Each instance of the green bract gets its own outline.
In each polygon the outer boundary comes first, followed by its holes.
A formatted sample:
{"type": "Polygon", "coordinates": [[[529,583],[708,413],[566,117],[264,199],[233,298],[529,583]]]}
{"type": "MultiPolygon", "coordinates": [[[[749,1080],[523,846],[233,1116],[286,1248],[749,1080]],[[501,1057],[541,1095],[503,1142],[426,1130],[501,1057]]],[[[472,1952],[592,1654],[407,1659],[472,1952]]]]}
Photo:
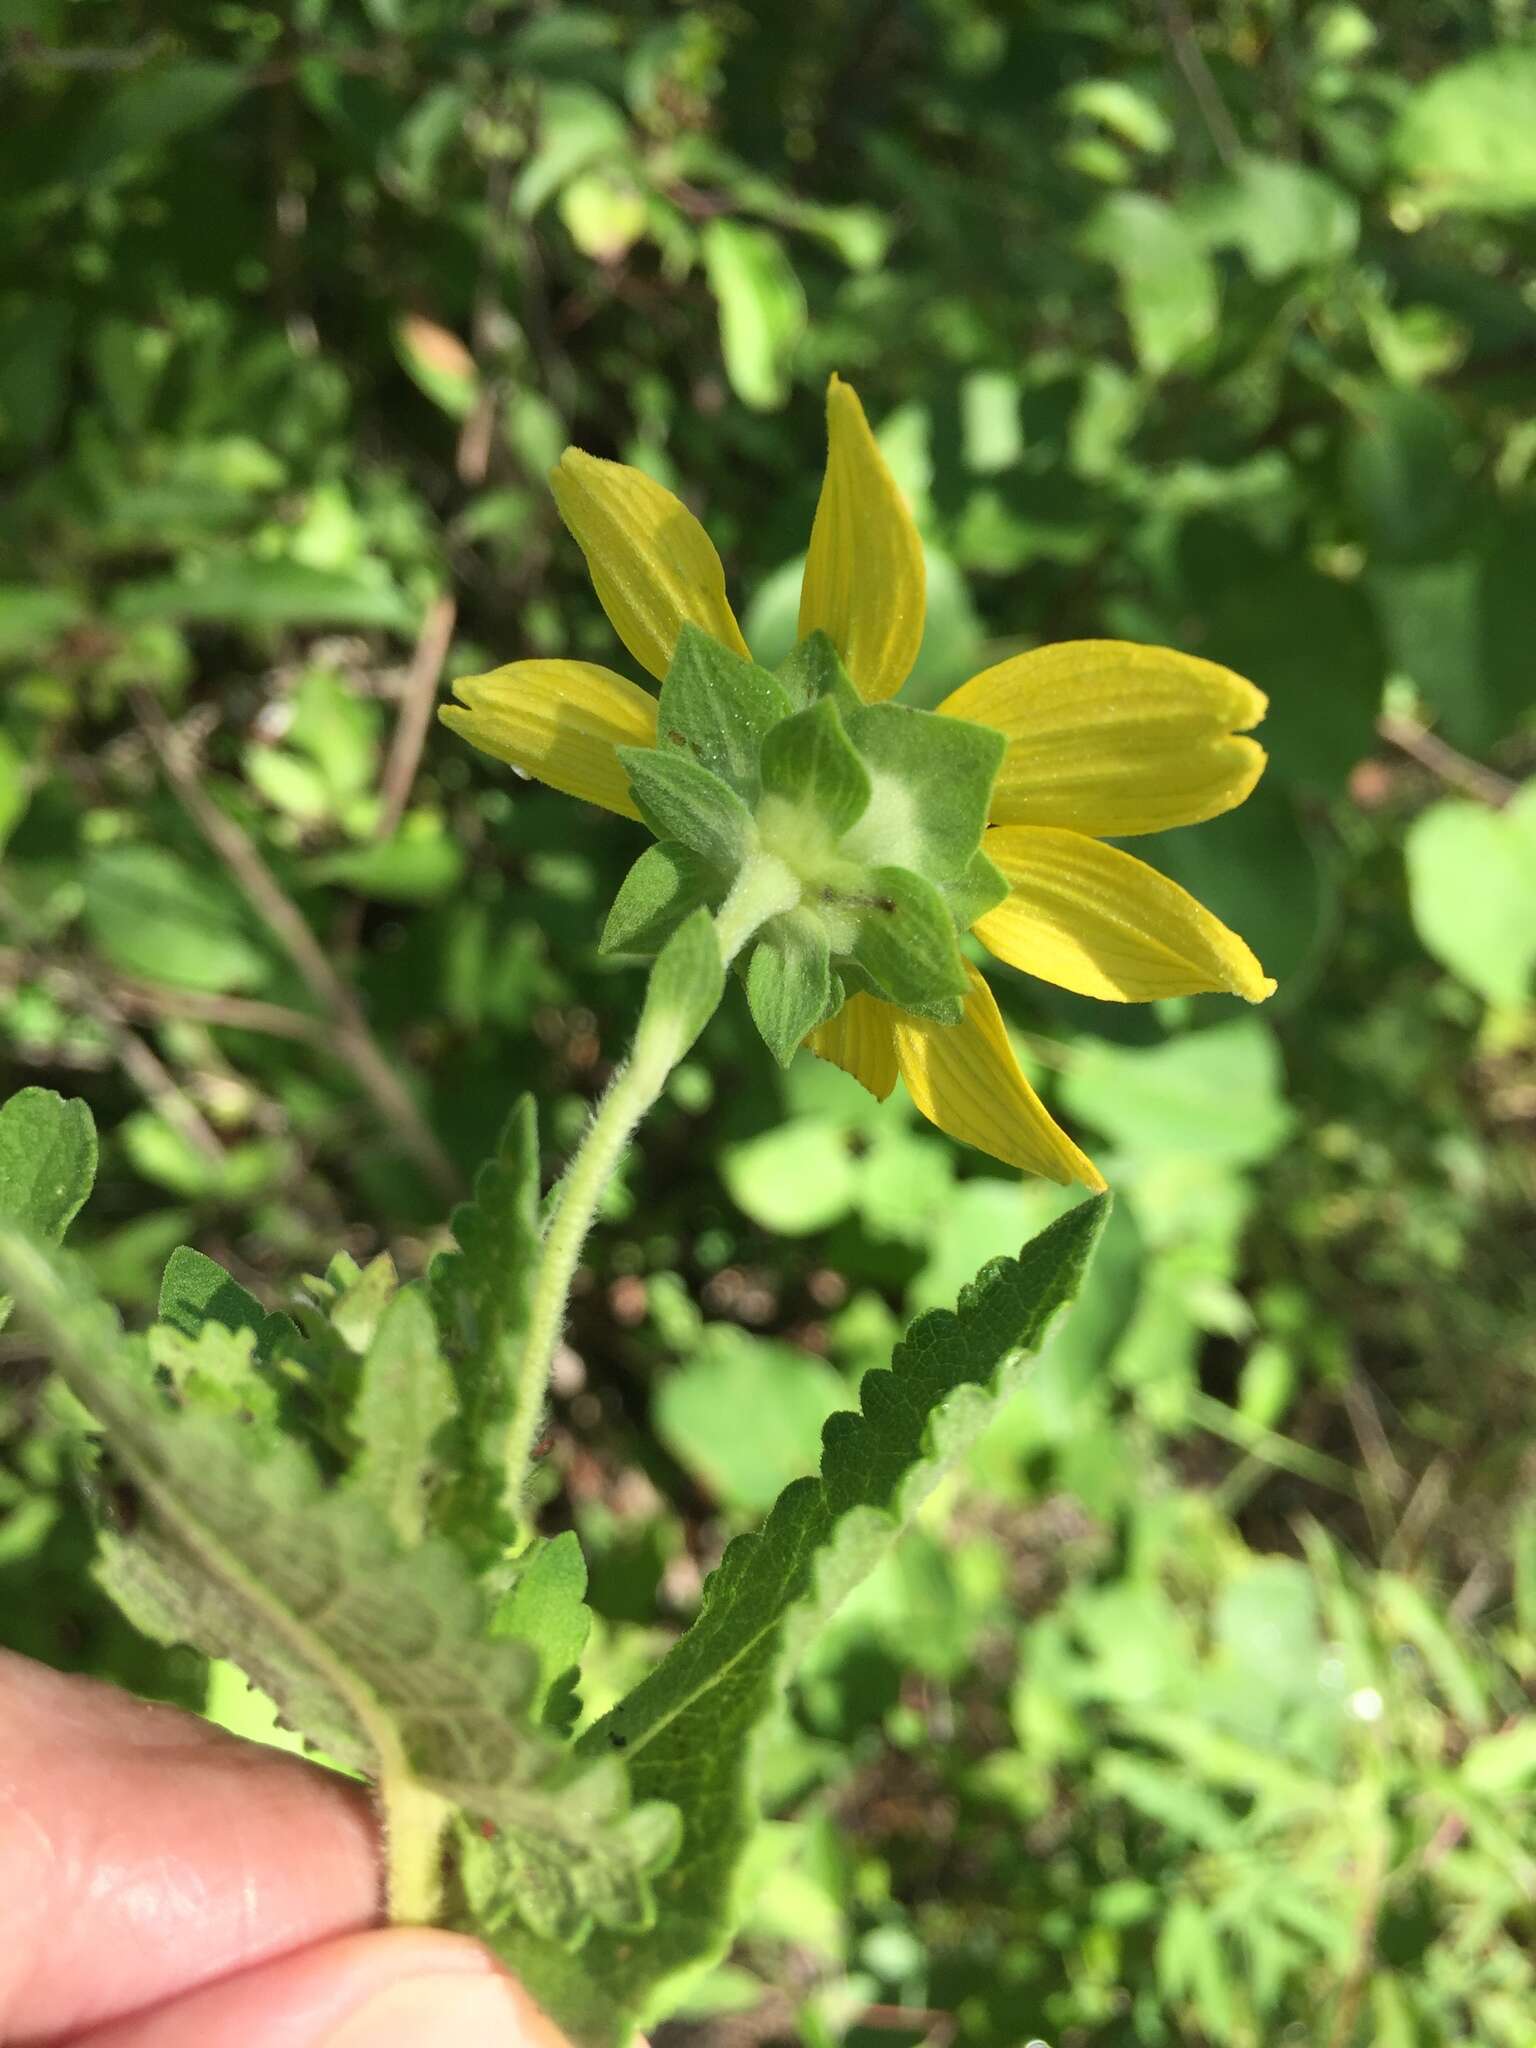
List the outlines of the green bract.
{"type": "Polygon", "coordinates": [[[752,1015],[767,1045],[781,1063],[854,992],[869,993],[913,1014],[952,1024],[959,1020],[967,986],[958,936],[1007,894],[1007,883],[980,849],[992,790],[1006,748],[1003,735],[981,726],[905,707],[861,703],[827,635],[813,632],[772,674],[686,624],[660,692],[656,746],[619,749],[636,804],[660,840],[631,868],[603,931],[602,949],[652,957],[697,907],[716,909],[760,867],[788,870],[799,899],[760,926],[738,957],[752,1015]]]}

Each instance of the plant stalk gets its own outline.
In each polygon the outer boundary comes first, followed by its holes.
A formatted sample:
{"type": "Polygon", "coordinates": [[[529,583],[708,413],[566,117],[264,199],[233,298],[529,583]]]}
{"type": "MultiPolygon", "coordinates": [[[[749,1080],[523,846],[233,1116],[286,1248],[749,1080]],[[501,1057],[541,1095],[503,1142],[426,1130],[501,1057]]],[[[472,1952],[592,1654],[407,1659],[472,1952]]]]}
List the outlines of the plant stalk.
{"type": "MultiPolygon", "coordinates": [[[[556,1191],[555,1205],[545,1233],[505,1446],[512,1493],[521,1494],[541,1427],[551,1366],[565,1323],[570,1290],[584,1244],[604,1194],[642,1118],[655,1103],[686,1048],[660,1018],[653,1020],[648,1004],[629,1060],[618,1069],[556,1191]]],[[[787,867],[771,855],[759,855],[745,866],[714,922],[723,962],[728,964],[764,922],[799,902],[800,884],[787,867]]]]}

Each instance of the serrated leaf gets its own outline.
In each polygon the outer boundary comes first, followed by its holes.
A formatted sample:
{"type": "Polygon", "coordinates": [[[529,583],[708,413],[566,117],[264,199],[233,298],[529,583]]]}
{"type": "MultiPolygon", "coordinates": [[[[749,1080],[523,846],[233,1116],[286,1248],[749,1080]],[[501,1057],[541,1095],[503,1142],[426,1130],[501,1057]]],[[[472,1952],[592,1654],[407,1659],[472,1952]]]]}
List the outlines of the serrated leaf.
{"type": "Polygon", "coordinates": [[[69,1388],[105,1429],[112,1456],[139,1498],[135,1527],[104,1537],[99,1578],[145,1632],[239,1665],[308,1741],[369,1779],[383,1808],[395,1916],[436,1917],[443,1828],[457,1816],[494,1834],[513,1910],[548,1944],[575,1945],[597,1924],[632,1932],[652,1914],[648,1871],[667,1850],[677,1825],[667,1814],[629,1806],[624,1771],[611,1757],[593,1769],[532,1724],[538,1660],[523,1642],[490,1639],[484,1596],[455,1548],[438,1538],[407,1550],[360,1492],[324,1487],[313,1463],[289,1441],[257,1442],[235,1421],[170,1406],[152,1379],[142,1346],[123,1337],[114,1314],[40,1248],[10,1231],[0,1232],[0,1272],[22,1297],[69,1388]]]}
{"type": "Polygon", "coordinates": [[[256,1338],[256,1355],[265,1359],[277,1346],[297,1339],[298,1332],[293,1320],[279,1311],[270,1311],[211,1258],[191,1247],[182,1245],[172,1252],[162,1275],[157,1314],[160,1322],[172,1326],[186,1337],[196,1338],[205,1323],[213,1322],[230,1331],[250,1330],[256,1338]]]}
{"type": "Polygon", "coordinates": [[[682,1851],[657,1885],[658,1921],[651,1933],[619,1941],[595,1935],[574,1967],[546,1945],[512,1934],[496,1945],[533,1991],[596,2048],[620,2048],[637,2021],[665,2006],[666,1984],[723,1952],[735,1922],[734,1876],[755,1822],[750,1751],[754,1734],[814,1630],[884,1553],[948,1467],[973,1442],[1022,1379],[1056,1312],[1076,1295],[1108,1209],[1107,1196],[1081,1203],[1026,1246],[1018,1260],[997,1260],[963,1293],[957,1314],[934,1310],[915,1321],[887,1370],[868,1373],[860,1389],[860,1412],[834,1415],[825,1427],[821,1477],[797,1481],[781,1494],[760,1532],[735,1539],[706,1585],[700,1615],[654,1671],[577,1745],[585,1754],[623,1753],[635,1792],[676,1804],[683,1818],[682,1851]]]}
{"type": "Polygon", "coordinates": [[[397,1292],[384,1311],[362,1363],[348,1422],[358,1448],[345,1480],[350,1489],[371,1504],[404,1546],[418,1544],[426,1533],[430,1492],[441,1472],[441,1440],[458,1409],[453,1378],[443,1359],[425,1288],[413,1285],[397,1292]]]}
{"type": "Polygon", "coordinates": [[[811,811],[837,839],[857,823],[871,800],[870,774],[848,738],[834,700],[824,696],[811,706],[781,721],[767,736],[762,746],[761,773],[763,790],[788,804],[811,811]]]}
{"type": "Polygon", "coordinates": [[[746,967],[746,990],[751,1014],[761,1036],[779,1064],[787,1067],[811,1030],[829,1015],[834,995],[829,943],[823,923],[811,912],[800,910],[773,918],[760,930],[746,967]]]}
{"type": "Polygon", "coordinates": [[[677,749],[723,781],[750,806],[755,805],[759,787],[758,758],[764,738],[793,708],[789,697],[771,673],[735,653],[690,622],[684,624],[660,694],[657,713],[657,749],[677,749]]]}
{"type": "MultiPolygon", "coordinates": [[[[94,1123],[87,1105],[36,1086],[16,1092],[0,1108],[0,1224],[13,1224],[44,1242],[58,1243],[91,1191],[97,1167],[97,1145],[94,1123]]],[[[10,1314],[10,1298],[0,1293],[0,1328],[10,1314]]]]}
{"type": "Polygon", "coordinates": [[[537,1539],[529,1554],[519,1558],[516,1580],[498,1601],[490,1626],[493,1636],[526,1642],[539,1657],[540,1675],[534,1707],[548,1725],[566,1732],[575,1718],[578,1704],[575,1687],[579,1664],[590,1630],[591,1614],[585,1603],[588,1578],[586,1562],[576,1532],[567,1530],[552,1539],[537,1539]]]}
{"type": "Polygon", "coordinates": [[[750,811],[731,787],[691,758],[655,749],[625,746],[616,750],[629,778],[632,793],[645,821],[659,837],[678,840],[715,867],[733,874],[754,842],[755,832],[750,811]]]}
{"type": "Polygon", "coordinates": [[[454,1211],[450,1225],[458,1250],[439,1254],[429,1269],[428,1285],[444,1354],[453,1368],[460,1418],[452,1488],[438,1508],[439,1525],[490,1556],[515,1535],[519,1522],[518,1476],[511,1472],[506,1448],[515,1413],[517,1374],[526,1327],[533,1266],[539,1245],[538,1200],[539,1159],[535,1103],[525,1095],[512,1110],[495,1156],[477,1173],[473,1200],[454,1211]]]}
{"type": "Polygon", "coordinates": [[[645,850],[627,874],[607,918],[599,946],[600,952],[654,955],[694,910],[723,896],[725,885],[713,869],[689,848],[674,840],[660,840],[645,850]]]}

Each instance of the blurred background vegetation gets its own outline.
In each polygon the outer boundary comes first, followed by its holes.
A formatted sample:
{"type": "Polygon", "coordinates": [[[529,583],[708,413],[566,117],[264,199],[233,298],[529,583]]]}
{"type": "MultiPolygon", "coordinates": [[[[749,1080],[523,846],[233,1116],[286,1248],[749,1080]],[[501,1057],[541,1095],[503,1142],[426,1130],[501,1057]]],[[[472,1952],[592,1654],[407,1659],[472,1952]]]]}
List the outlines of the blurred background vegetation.
{"type": "MultiPolygon", "coordinates": [[[[617,651],[542,481],[566,441],[640,464],[684,492],[719,542],[753,647],[772,660],[788,646],[833,367],[859,386],[930,546],[930,617],[913,702],[1020,646],[1088,634],[1164,641],[1235,665],[1271,693],[1271,774],[1242,811],[1146,850],[1251,940],[1282,990],[1261,1013],[1219,999],[1121,1012],[995,974],[1029,1068],[1120,1194],[1089,1296],[1016,1407],[817,1650],[772,1746],[747,1933],[666,2042],[954,2046],[1529,2048],[1536,2037],[1536,1451],[1533,1447],[1536,741],[1536,45],[1516,1],[834,0],[538,6],[483,0],[9,0],[0,29],[0,665],[0,1031],[9,1088],[38,1080],[87,1098],[105,1135],[104,1177],[80,1238],[102,1284],[142,1315],[170,1248],[192,1240],[272,1300],[341,1245],[412,1272],[518,1090],[541,1094],[553,1166],[625,1043],[639,977],[594,956],[603,910],[638,843],[631,827],[498,772],[430,723],[444,678],[540,650],[610,661],[617,651]]],[[[595,1239],[550,1423],[545,1526],[580,1531],[603,1624],[586,1703],[599,1708],[690,1611],[725,1538],[813,1460],[819,1428],[916,1307],[937,1303],[1059,1206],[818,1065],[773,1071],[730,1001],[657,1117],[595,1239]]],[[[203,1673],[131,1639],[89,1582],[89,1525],[37,1397],[38,1360],[14,1335],[0,1354],[0,1639],[56,1663],[200,1701],[203,1673]]]]}

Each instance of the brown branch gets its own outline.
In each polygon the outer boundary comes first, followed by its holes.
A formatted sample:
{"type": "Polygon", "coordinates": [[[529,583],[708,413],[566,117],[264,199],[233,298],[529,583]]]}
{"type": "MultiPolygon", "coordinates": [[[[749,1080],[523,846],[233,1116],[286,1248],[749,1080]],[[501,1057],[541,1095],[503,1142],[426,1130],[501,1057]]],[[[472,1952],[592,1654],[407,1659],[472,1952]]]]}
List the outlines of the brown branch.
{"type": "Polygon", "coordinates": [[[1243,156],[1243,144],[1201,47],[1189,12],[1180,0],[1159,0],[1159,10],[1172,55],[1192,94],[1218,156],[1229,170],[1236,168],[1243,156]]]}
{"type": "Polygon", "coordinates": [[[1495,808],[1504,808],[1520,786],[1496,771],[1467,757],[1411,717],[1387,711],[1376,720],[1377,733],[1449,786],[1495,808]]]}
{"type": "Polygon", "coordinates": [[[457,617],[457,606],[452,594],[438,596],[427,611],[413,655],[381,783],[381,811],[375,835],[381,840],[391,838],[398,829],[411,793],[429,726],[442,668],[446,660],[457,617]]]}
{"type": "Polygon", "coordinates": [[[207,795],[191,748],[148,691],[136,690],[132,700],[136,716],[187,814],[230,872],[245,897],[286,952],[330,1020],[337,1054],[351,1067],[385,1123],[447,1196],[461,1193],[460,1177],[395,1069],[375,1039],[352,990],[341,979],[302,913],[284,892],[247,833],[207,795]]]}

